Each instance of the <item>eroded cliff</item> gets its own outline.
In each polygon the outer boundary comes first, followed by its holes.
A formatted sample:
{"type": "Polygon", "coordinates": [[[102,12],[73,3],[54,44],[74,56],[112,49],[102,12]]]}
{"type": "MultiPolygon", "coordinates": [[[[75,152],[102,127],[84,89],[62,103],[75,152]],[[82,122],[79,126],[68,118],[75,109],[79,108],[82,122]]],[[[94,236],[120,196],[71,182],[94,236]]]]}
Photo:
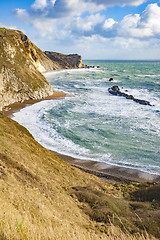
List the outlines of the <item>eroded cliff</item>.
{"type": "Polygon", "coordinates": [[[45,54],[54,62],[58,63],[61,67],[62,68],[66,69],[75,68],[82,68],[86,66],[83,64],[82,63],[82,57],[80,55],[76,54],[71,54],[67,55],[60,53],[48,51],[45,51],[45,54]]]}
{"type": "Polygon", "coordinates": [[[53,90],[49,83],[47,82],[45,77],[40,73],[54,68],[54,63],[39,49],[29,40],[27,36],[20,31],[13,30],[2,28],[0,30],[0,111],[3,107],[16,102],[22,102],[29,99],[41,99],[53,94],[53,90]]]}
{"type": "Polygon", "coordinates": [[[2,28],[0,28],[0,111],[6,106],[16,102],[22,102],[29,99],[41,99],[53,94],[53,89],[41,73],[48,71],[64,69],[71,68],[80,68],[85,66],[82,63],[82,57],[76,54],[65,55],[60,53],[48,52],[44,52],[42,51],[30,41],[28,37],[22,32],[17,30],[13,30],[2,28]]]}

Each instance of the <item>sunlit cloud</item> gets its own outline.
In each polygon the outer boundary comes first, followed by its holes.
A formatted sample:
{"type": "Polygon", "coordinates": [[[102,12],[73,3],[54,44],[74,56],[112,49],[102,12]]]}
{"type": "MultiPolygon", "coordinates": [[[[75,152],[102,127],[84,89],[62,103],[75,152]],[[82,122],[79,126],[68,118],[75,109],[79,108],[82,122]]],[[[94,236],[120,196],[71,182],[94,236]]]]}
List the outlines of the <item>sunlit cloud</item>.
{"type": "MultiPolygon", "coordinates": [[[[157,42],[160,42],[160,8],[157,3],[149,4],[143,12],[136,14],[129,14],[123,17],[121,20],[117,21],[113,18],[107,18],[106,12],[101,11],[112,5],[117,5],[121,6],[130,5],[136,6],[145,2],[145,0],[115,0],[111,1],[107,0],[50,0],[36,0],[29,9],[16,9],[15,12],[16,17],[32,25],[37,31],[40,37],[44,37],[49,40],[55,41],[59,41],[59,44],[65,45],[80,46],[80,43],[85,40],[85,49],[90,49],[90,53],[92,51],[90,45],[94,45],[95,49],[98,49],[99,54],[104,52],[100,49],[108,49],[108,52],[120,54],[120,50],[128,49],[128,55],[130,51],[136,52],[135,49],[144,49],[144,47],[152,48],[154,53],[157,42]]],[[[87,50],[83,53],[86,54],[87,50]]]]}
{"type": "MultiPolygon", "coordinates": [[[[48,0],[35,0],[35,1],[32,5],[28,11],[28,12],[31,17],[37,16],[41,16],[49,18],[63,18],[69,16],[80,16],[82,13],[87,12],[92,13],[92,14],[105,9],[110,6],[121,5],[119,6],[132,5],[137,6],[147,1],[145,0],[111,0],[113,1],[107,0],[48,0]]],[[[20,13],[20,9],[16,9],[15,12],[18,16],[20,13]]]]}
{"type": "MultiPolygon", "coordinates": [[[[54,34],[54,38],[57,35],[54,33],[59,31],[59,36],[60,34],[64,35],[64,32],[68,31],[72,34],[79,35],[86,35],[91,36],[97,34],[107,38],[114,37],[131,37],[136,38],[155,37],[159,37],[160,33],[160,7],[156,4],[152,4],[148,5],[146,9],[140,14],[131,14],[127,15],[119,22],[118,22],[111,18],[107,18],[99,13],[92,13],[85,17],[80,14],[86,11],[90,11],[94,10],[93,5],[100,7],[93,11],[95,12],[107,5],[111,1],[97,0],[91,0],[93,1],[86,0],[82,0],[80,5],[80,0],[54,0],[50,1],[44,0],[36,0],[29,10],[21,9],[16,9],[15,13],[17,17],[22,20],[26,21],[33,25],[40,33],[43,36],[54,34]],[[68,14],[66,17],[66,13],[68,14]]],[[[128,1],[128,4],[140,4],[145,1],[133,1],[128,1]]],[[[127,4],[126,0],[117,1],[116,0],[111,3],[127,4]]]]}
{"type": "Polygon", "coordinates": [[[120,24],[120,29],[119,34],[124,35],[129,35],[133,37],[139,38],[152,37],[158,37],[159,39],[160,33],[160,7],[156,4],[149,4],[143,13],[141,14],[128,15],[124,17],[120,24]]]}

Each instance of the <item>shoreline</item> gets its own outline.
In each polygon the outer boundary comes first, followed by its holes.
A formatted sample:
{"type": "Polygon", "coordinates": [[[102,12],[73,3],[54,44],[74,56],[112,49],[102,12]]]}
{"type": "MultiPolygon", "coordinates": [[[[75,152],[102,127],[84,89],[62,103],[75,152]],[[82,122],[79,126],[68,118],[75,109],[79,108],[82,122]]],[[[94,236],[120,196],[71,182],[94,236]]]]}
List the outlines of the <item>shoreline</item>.
{"type": "MultiPolygon", "coordinates": [[[[53,152],[60,158],[69,164],[86,172],[95,175],[103,180],[109,181],[112,182],[127,183],[134,182],[142,183],[147,182],[160,182],[160,176],[158,175],[149,173],[134,169],[112,165],[107,163],[89,160],[83,160],[69,156],[58,153],[59,152],[51,151],[53,152]]],[[[62,92],[54,92],[52,95],[47,97],[43,99],[33,100],[27,100],[22,103],[14,103],[4,108],[2,112],[8,117],[11,118],[15,112],[17,112],[26,107],[41,101],[50,100],[61,98],[63,98],[67,96],[68,95],[62,92]]]]}
{"type": "Polygon", "coordinates": [[[109,164],[108,163],[100,162],[92,160],[84,160],[61,154],[57,152],[53,151],[57,156],[63,160],[71,165],[91,174],[95,175],[104,180],[112,182],[127,183],[136,182],[140,183],[151,182],[160,182],[160,176],[158,175],[145,172],[135,169],[127,168],[109,164]]]}
{"type": "Polygon", "coordinates": [[[42,101],[55,99],[62,98],[66,97],[67,95],[66,93],[60,92],[56,92],[56,90],[53,94],[43,99],[31,100],[33,99],[27,100],[26,100],[23,102],[22,103],[18,102],[11,104],[3,108],[2,113],[4,113],[7,117],[11,118],[13,114],[13,113],[17,112],[26,107],[42,101]]]}

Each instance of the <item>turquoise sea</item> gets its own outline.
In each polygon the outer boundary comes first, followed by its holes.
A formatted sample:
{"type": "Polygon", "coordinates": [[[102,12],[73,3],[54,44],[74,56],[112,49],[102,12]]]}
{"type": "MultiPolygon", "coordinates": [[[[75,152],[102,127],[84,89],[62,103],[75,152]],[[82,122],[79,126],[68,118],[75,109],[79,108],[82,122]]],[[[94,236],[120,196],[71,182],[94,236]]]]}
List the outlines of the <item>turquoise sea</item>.
{"type": "Polygon", "coordinates": [[[77,69],[49,72],[44,75],[56,91],[62,91],[68,94],[66,98],[43,101],[27,107],[14,114],[14,119],[26,127],[30,131],[37,141],[47,148],[63,154],[81,159],[89,159],[141,170],[160,175],[160,62],[153,61],[85,61],[83,63],[96,67],[87,69],[77,69]],[[152,106],[141,105],[131,100],[118,96],[113,96],[108,92],[108,88],[114,85],[118,85],[122,91],[127,91],[128,94],[132,94],[136,98],[143,99],[150,102],[152,106]],[[112,83],[107,80],[112,77],[114,80],[112,83]]]}

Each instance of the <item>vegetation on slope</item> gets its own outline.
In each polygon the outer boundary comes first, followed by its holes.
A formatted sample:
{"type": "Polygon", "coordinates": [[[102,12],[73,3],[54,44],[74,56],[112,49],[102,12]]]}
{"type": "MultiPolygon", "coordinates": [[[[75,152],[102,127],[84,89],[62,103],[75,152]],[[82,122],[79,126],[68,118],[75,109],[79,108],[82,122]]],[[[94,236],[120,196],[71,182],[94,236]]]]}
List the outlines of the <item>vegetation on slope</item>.
{"type": "Polygon", "coordinates": [[[0,239],[57,239],[86,239],[155,239],[154,237],[160,238],[160,221],[160,199],[157,193],[160,189],[159,184],[123,184],[103,182],[94,176],[83,172],[67,164],[50,151],[47,150],[37,143],[26,129],[14,121],[6,117],[0,113],[0,217],[0,239]],[[150,196],[150,190],[154,193],[150,196]],[[146,231],[153,236],[148,235],[146,231]]]}
{"type": "Polygon", "coordinates": [[[78,54],[67,55],[56,53],[46,52],[46,54],[42,51],[30,41],[28,37],[22,32],[17,30],[13,30],[4,28],[0,28],[0,111],[4,107],[16,102],[22,102],[29,99],[40,99],[44,98],[53,94],[53,90],[50,85],[45,78],[41,73],[47,71],[58,70],[66,68],[75,68],[84,67],[81,56],[77,55],[78,54]]]}
{"type": "Polygon", "coordinates": [[[34,48],[38,49],[34,44],[30,42],[26,35],[19,31],[7,29],[4,29],[0,28],[0,54],[1,52],[0,61],[0,71],[4,68],[11,69],[17,77],[18,78],[23,79],[20,81],[24,81],[29,87],[34,89],[38,89],[38,87],[44,87],[45,84],[49,84],[45,78],[36,68],[31,60],[37,60],[39,54],[37,52],[37,56],[36,57],[36,52],[34,48]],[[32,59],[28,56],[31,55],[32,59]],[[28,39],[25,42],[24,39],[28,39]]]}
{"type": "Polygon", "coordinates": [[[0,110],[5,106],[15,102],[20,102],[29,99],[38,99],[49,96],[54,92],[50,85],[42,74],[39,70],[45,70],[41,60],[40,56],[43,55],[48,59],[47,63],[52,61],[39,49],[28,39],[26,35],[19,31],[7,29],[0,28],[0,110]]]}

